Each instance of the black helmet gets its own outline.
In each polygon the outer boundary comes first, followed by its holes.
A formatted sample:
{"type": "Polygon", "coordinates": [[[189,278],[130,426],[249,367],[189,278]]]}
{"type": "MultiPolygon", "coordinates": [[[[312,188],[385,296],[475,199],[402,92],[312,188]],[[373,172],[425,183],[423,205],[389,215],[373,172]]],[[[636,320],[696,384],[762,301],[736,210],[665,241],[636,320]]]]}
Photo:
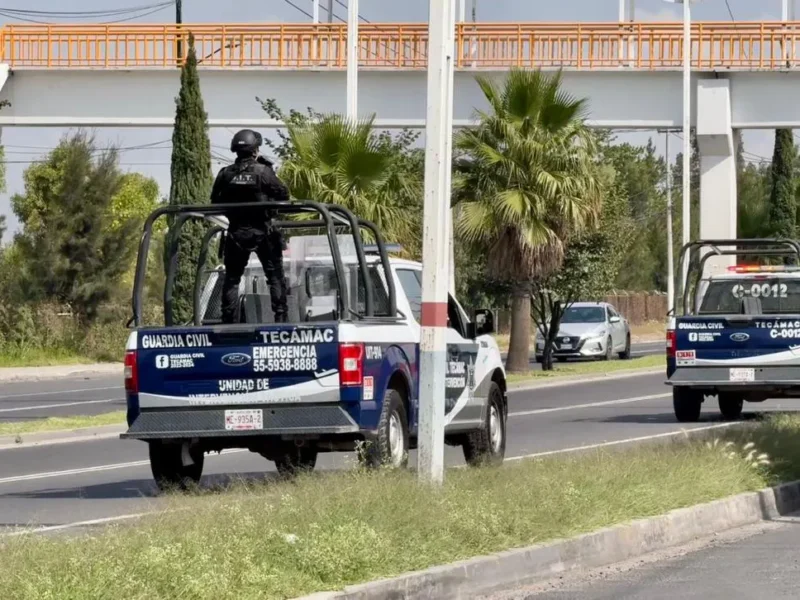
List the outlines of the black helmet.
{"type": "Polygon", "coordinates": [[[261,135],[257,132],[249,129],[244,129],[236,133],[233,137],[231,143],[231,151],[238,154],[251,154],[256,152],[262,144],[263,140],[261,135]]]}

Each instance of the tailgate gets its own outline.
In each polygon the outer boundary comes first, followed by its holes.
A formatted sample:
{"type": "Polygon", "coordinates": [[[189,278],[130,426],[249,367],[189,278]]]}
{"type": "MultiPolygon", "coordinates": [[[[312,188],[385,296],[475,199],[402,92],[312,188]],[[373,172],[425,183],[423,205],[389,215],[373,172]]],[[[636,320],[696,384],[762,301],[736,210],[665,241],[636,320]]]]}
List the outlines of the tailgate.
{"type": "Polygon", "coordinates": [[[709,366],[761,366],[800,365],[800,315],[775,317],[737,315],[729,317],[686,317],[677,320],[675,335],[675,353],[676,367],[709,366]]]}
{"type": "Polygon", "coordinates": [[[339,365],[338,331],[336,323],[316,323],[310,326],[274,325],[240,328],[225,327],[164,328],[140,330],[137,337],[137,362],[139,385],[139,407],[144,408],[214,405],[320,403],[339,401],[339,365]]]}

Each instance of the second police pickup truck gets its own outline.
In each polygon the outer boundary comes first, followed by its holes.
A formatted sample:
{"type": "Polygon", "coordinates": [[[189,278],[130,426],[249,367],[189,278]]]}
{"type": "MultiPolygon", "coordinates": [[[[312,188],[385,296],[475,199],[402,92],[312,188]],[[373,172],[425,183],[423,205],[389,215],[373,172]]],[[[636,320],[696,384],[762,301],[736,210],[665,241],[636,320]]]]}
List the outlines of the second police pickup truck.
{"type": "MultiPolygon", "coordinates": [[[[152,473],[160,486],[184,486],[201,478],[205,453],[243,447],[274,462],[280,473],[287,474],[314,467],[319,453],[361,449],[360,458],[370,465],[404,466],[416,442],[418,412],[421,264],[389,257],[378,229],[339,206],[302,202],[268,204],[286,220],[277,223],[290,237],[284,260],[289,288],[289,323],[277,324],[272,319],[268,289],[259,262],[252,260],[241,283],[242,324],[222,325],[219,316],[223,267],[206,268],[213,240],[224,237],[226,223],[218,206],[161,208],[148,218],[140,247],[134,298],[134,316],[125,359],[129,430],[121,436],[148,442],[152,473]],[[177,229],[191,218],[211,224],[198,257],[193,322],[174,323],[172,294],[180,249],[170,246],[164,298],[164,325],[146,327],[142,318],[143,284],[153,221],[164,215],[174,216],[177,229]],[[377,243],[370,249],[362,244],[361,231],[366,231],[377,243]],[[316,220],[290,219],[299,214],[316,220]],[[298,235],[312,230],[323,235],[298,235]]],[[[493,319],[490,311],[478,311],[473,323],[453,296],[448,301],[446,412],[446,443],[461,446],[468,464],[502,462],[505,453],[507,408],[506,379],[499,350],[492,336],[493,319]]]]}
{"type": "Polygon", "coordinates": [[[717,396],[720,411],[724,418],[731,420],[740,418],[744,402],[762,402],[770,398],[800,397],[800,243],[791,240],[700,240],[687,245],[681,253],[703,251],[704,255],[695,264],[695,274],[683,284],[683,315],[671,318],[667,333],[667,383],[672,386],[674,412],[679,422],[698,421],[705,396],[717,396]],[[714,275],[704,274],[706,262],[716,256],[746,257],[747,263],[728,267],[726,272],[714,275]],[[780,261],[788,264],[762,264],[780,261]]]}

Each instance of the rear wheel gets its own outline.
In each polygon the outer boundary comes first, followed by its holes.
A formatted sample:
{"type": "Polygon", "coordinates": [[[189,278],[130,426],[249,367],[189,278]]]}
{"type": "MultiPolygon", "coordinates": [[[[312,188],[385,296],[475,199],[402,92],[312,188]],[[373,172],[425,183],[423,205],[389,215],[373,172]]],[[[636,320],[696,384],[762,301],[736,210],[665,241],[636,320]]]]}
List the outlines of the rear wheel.
{"type": "Polygon", "coordinates": [[[718,396],[718,402],[721,414],[725,420],[732,421],[740,418],[742,413],[744,398],[739,395],[727,393],[720,393],[718,396]]]}
{"type": "Polygon", "coordinates": [[[293,477],[304,472],[310,472],[314,470],[318,456],[318,452],[317,448],[308,446],[297,446],[288,444],[273,457],[277,471],[282,477],[293,477]]]}
{"type": "Polygon", "coordinates": [[[366,466],[373,468],[383,466],[394,468],[404,468],[408,465],[409,436],[407,415],[402,395],[394,389],[390,389],[385,392],[382,410],[379,422],[377,436],[369,442],[362,459],[366,466]]]}
{"type": "Polygon", "coordinates": [[[170,489],[176,489],[184,490],[198,483],[202,475],[204,463],[204,453],[196,446],[187,450],[188,454],[187,458],[191,459],[192,464],[184,465],[183,444],[178,443],[172,444],[157,441],[149,442],[149,455],[152,473],[158,487],[163,491],[170,489]]]}
{"type": "Polygon", "coordinates": [[[496,382],[492,382],[490,386],[486,418],[480,430],[468,434],[463,444],[463,451],[466,462],[471,466],[490,465],[500,465],[504,458],[506,446],[506,414],[504,408],[502,391],[496,382]]]}
{"type": "Polygon", "coordinates": [[[679,422],[697,422],[700,418],[703,393],[688,388],[676,387],[673,390],[673,403],[675,416],[679,422]]]}

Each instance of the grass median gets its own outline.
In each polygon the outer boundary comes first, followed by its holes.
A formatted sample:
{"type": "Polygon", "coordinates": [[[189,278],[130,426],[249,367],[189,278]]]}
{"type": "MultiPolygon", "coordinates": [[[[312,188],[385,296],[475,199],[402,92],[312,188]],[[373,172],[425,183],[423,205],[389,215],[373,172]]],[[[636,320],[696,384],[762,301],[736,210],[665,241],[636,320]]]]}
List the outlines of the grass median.
{"type": "Polygon", "coordinates": [[[522,546],[570,536],[763,487],[800,476],[800,417],[779,416],[740,432],[717,433],[723,439],[686,439],[621,451],[598,451],[510,463],[501,469],[450,470],[441,490],[418,485],[412,473],[354,471],[304,476],[294,482],[237,483],[225,490],[205,490],[191,496],[168,496],[166,505],[181,509],[87,535],[64,537],[25,536],[6,539],[0,549],[0,598],[190,598],[214,600],[293,597],[522,546]]]}
{"type": "Polygon", "coordinates": [[[86,416],[52,417],[36,420],[12,422],[0,422],[0,436],[28,434],[42,432],[65,431],[125,423],[125,411],[115,411],[96,415],[86,416]]]}

